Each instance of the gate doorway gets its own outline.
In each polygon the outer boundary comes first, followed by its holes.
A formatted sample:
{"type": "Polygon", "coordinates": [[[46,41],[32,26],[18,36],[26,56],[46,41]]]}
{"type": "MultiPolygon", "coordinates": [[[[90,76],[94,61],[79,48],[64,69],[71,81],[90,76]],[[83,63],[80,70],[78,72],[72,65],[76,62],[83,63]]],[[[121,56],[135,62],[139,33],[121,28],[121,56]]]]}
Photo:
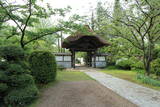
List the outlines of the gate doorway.
{"type": "Polygon", "coordinates": [[[88,67],[96,67],[96,55],[99,54],[97,51],[99,48],[106,46],[107,46],[111,45],[108,43],[103,39],[99,36],[94,33],[89,27],[90,26],[86,26],[84,27],[85,31],[85,34],[84,32],[82,33],[76,32],[75,34],[68,37],[64,40],[62,44],[62,48],[70,49],[68,50],[70,51],[72,55],[71,56],[71,67],[75,68],[76,60],[76,56],[75,56],[77,52],[85,52],[87,57],[86,58],[86,63],[88,67]]]}

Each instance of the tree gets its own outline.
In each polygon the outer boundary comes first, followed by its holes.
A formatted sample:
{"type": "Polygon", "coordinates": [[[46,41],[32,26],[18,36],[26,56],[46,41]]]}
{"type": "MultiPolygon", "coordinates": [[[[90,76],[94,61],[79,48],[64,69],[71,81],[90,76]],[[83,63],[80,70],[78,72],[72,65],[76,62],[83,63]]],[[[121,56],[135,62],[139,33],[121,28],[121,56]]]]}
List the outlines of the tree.
{"type": "MultiPolygon", "coordinates": [[[[66,11],[70,10],[68,9],[70,8],[60,9],[55,9],[53,10],[48,4],[48,8],[46,9],[38,5],[37,4],[37,0],[28,0],[22,4],[15,4],[8,2],[10,1],[5,0],[3,1],[1,0],[0,3],[0,8],[5,14],[7,18],[10,18],[7,20],[12,20],[15,24],[18,30],[17,31],[20,35],[20,44],[23,49],[28,43],[32,42],[47,35],[55,33],[62,30],[62,28],[55,26],[50,27],[52,28],[43,29],[39,29],[38,32],[32,32],[31,29],[32,28],[34,23],[39,23],[39,19],[42,18],[46,18],[52,16],[50,15],[54,15],[58,14],[62,16],[64,16],[66,11]],[[32,35],[32,39],[31,37],[32,35]],[[13,10],[15,11],[12,11],[13,10]]],[[[14,36],[13,34],[12,36],[14,36]]]]}
{"type": "MultiPolygon", "coordinates": [[[[159,0],[152,1],[146,0],[141,1],[135,0],[135,4],[131,5],[132,9],[132,12],[131,9],[129,14],[129,12],[124,15],[125,19],[116,19],[116,21],[121,23],[123,27],[118,27],[113,25],[109,26],[112,27],[113,33],[112,31],[112,35],[124,38],[125,39],[130,42],[133,46],[140,50],[143,54],[143,61],[146,73],[148,74],[146,75],[150,75],[150,68],[153,57],[153,51],[156,43],[160,38],[160,22],[160,16],[159,5],[159,0]],[[133,11],[134,9],[134,13],[133,11]]],[[[110,16],[113,20],[115,20],[114,18],[110,16]]]]}
{"type": "Polygon", "coordinates": [[[107,10],[107,8],[105,8],[105,4],[101,2],[98,2],[96,8],[95,7],[94,21],[94,30],[97,34],[98,35],[103,37],[107,39],[109,39],[109,38],[106,31],[107,31],[106,28],[106,24],[107,26],[110,22],[110,19],[109,19],[107,14],[109,13],[107,10]]]}
{"type": "Polygon", "coordinates": [[[122,15],[123,13],[121,5],[120,0],[115,0],[113,13],[113,17],[115,20],[113,20],[113,22],[116,26],[120,26],[120,23],[116,21],[117,20],[121,20],[122,19],[122,15]]]}

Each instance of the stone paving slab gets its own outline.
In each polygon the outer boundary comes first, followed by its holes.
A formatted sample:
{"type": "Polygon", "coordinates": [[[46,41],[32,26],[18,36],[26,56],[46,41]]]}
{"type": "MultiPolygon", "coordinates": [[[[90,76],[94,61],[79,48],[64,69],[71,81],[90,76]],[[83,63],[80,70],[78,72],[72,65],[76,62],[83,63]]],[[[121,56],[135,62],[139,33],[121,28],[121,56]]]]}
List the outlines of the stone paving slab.
{"type": "Polygon", "coordinates": [[[133,103],[141,107],[160,107],[160,91],[152,90],[154,89],[147,88],[131,82],[121,79],[117,78],[107,74],[100,72],[94,71],[92,68],[92,72],[89,70],[85,70],[85,73],[91,77],[96,80],[103,85],[108,88],[115,92],[121,96],[127,99],[133,103]]]}

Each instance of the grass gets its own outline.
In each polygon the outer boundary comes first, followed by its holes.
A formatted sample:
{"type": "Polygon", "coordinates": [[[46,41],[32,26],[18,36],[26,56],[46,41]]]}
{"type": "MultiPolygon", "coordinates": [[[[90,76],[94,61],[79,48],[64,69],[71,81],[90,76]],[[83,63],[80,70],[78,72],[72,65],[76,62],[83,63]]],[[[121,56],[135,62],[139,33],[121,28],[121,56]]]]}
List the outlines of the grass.
{"type": "Polygon", "coordinates": [[[58,72],[56,80],[59,81],[74,81],[87,80],[92,80],[92,78],[91,78],[84,73],[83,72],[71,71],[62,71],[58,72]]]}
{"type": "Polygon", "coordinates": [[[147,84],[146,84],[141,81],[136,79],[137,72],[136,71],[122,70],[117,69],[113,68],[114,69],[104,69],[100,71],[103,72],[107,74],[109,74],[116,77],[126,80],[130,81],[131,82],[136,83],[143,86],[154,89],[160,91],[160,87],[154,86],[147,84]]]}
{"type": "MultiPolygon", "coordinates": [[[[85,74],[86,73],[75,71],[68,71],[62,70],[64,71],[59,71],[57,72],[57,76],[55,81],[50,83],[46,85],[41,85],[43,84],[39,85],[38,86],[40,90],[40,94],[41,93],[47,88],[49,88],[49,87],[54,85],[58,83],[58,82],[65,81],[74,81],[89,80],[93,80],[93,79],[85,74]]],[[[30,105],[26,107],[38,107],[36,105],[40,102],[37,100],[36,100],[30,105]]]]}

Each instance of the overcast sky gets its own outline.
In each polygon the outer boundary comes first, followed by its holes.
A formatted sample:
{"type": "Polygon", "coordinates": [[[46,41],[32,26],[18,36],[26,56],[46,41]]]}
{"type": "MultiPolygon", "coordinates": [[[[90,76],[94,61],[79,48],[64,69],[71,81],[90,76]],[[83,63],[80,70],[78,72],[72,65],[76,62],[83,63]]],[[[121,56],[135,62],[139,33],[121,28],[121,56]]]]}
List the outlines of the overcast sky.
{"type": "Polygon", "coordinates": [[[44,3],[49,3],[52,7],[53,8],[63,8],[69,6],[73,7],[72,8],[72,13],[77,13],[81,15],[86,15],[91,14],[91,9],[96,7],[98,1],[100,1],[104,3],[106,3],[107,1],[106,7],[110,7],[111,5],[113,8],[114,0],[43,0],[46,2],[44,3]]]}

